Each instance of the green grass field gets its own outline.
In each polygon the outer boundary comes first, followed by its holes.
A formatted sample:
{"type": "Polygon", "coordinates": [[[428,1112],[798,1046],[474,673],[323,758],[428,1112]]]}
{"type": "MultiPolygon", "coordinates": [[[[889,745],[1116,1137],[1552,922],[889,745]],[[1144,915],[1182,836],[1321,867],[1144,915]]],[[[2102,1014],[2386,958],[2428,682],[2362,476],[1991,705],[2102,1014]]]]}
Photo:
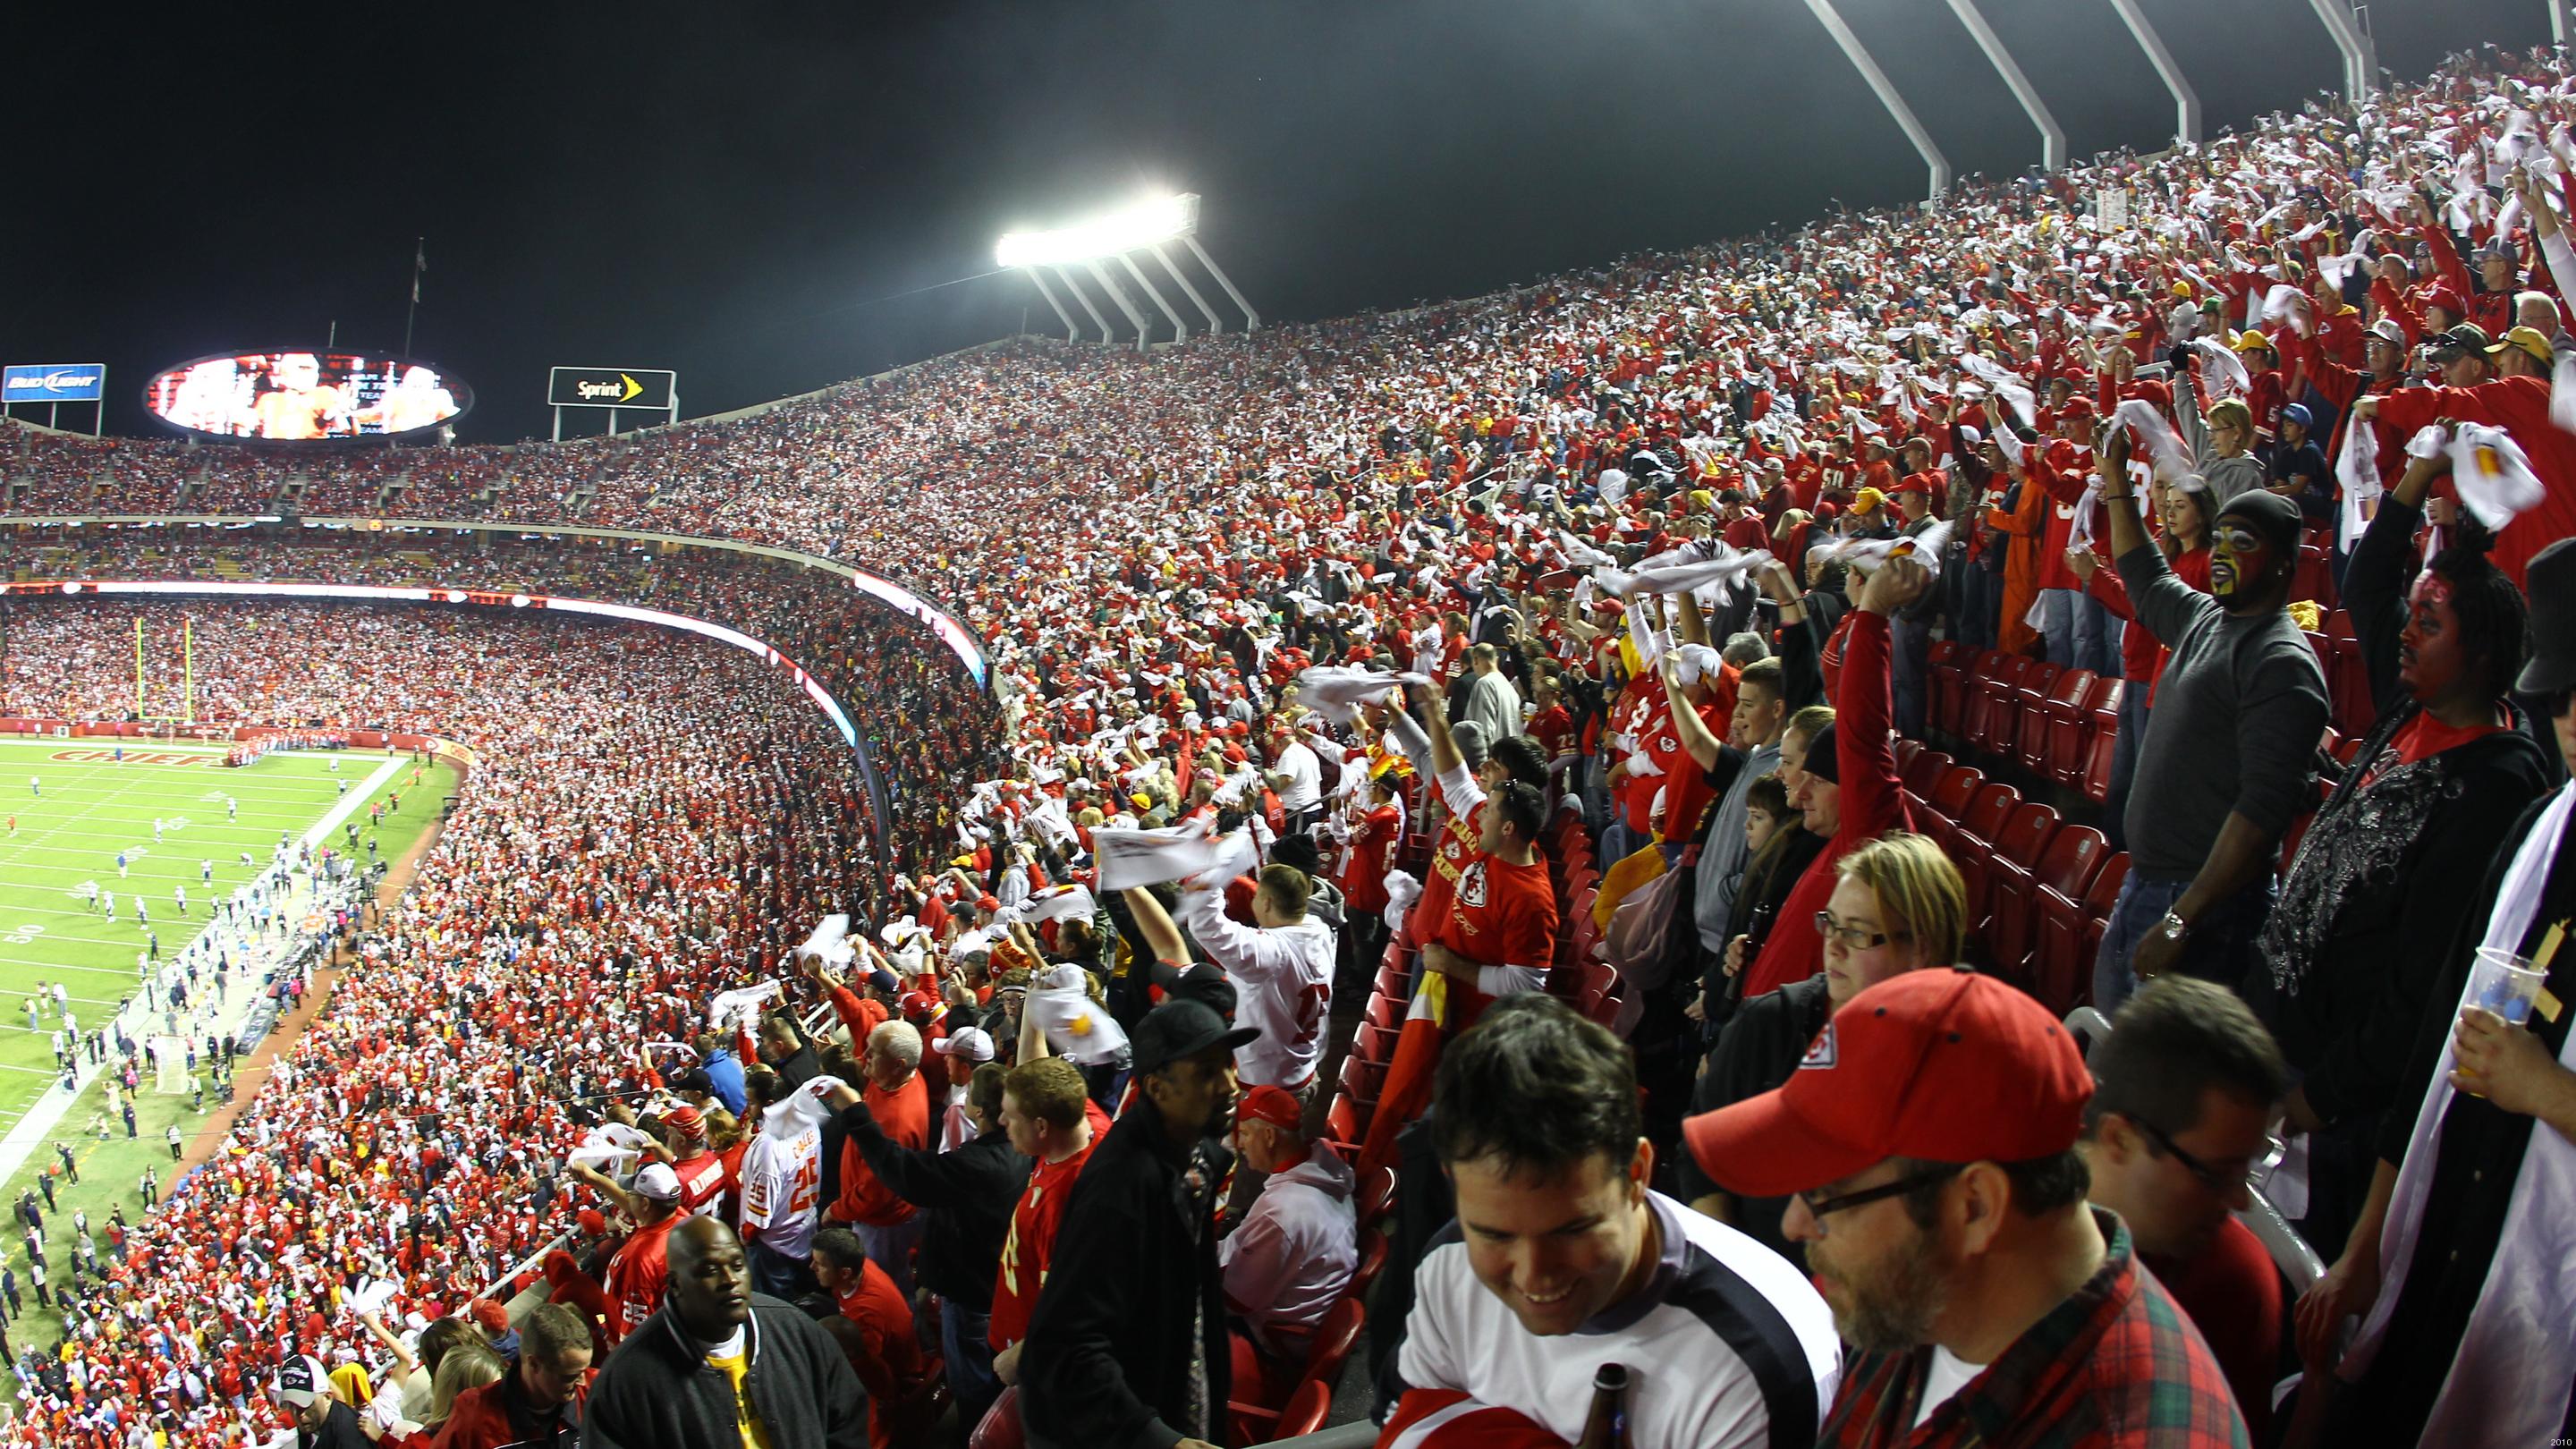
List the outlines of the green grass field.
{"type": "MultiPolygon", "coordinates": [[[[358,860],[365,861],[369,805],[393,791],[402,795],[399,811],[373,830],[382,860],[405,854],[456,788],[454,768],[432,763],[414,788],[411,762],[379,753],[280,751],[240,769],[222,766],[223,746],[127,741],[122,763],[105,758],[116,741],[0,739],[0,813],[12,826],[0,840],[0,1135],[16,1127],[45,1092],[61,1093],[50,1037],[62,1023],[49,1007],[31,1032],[24,1004],[40,983],[64,982],[83,1031],[107,1023],[138,985],[137,956],[148,938],[137,922],[135,895],[144,897],[166,961],[209,925],[209,908],[266,865],[281,836],[300,840],[346,804],[350,813],[328,827],[324,845],[346,849],[345,821],[359,824],[358,860]],[[88,880],[117,896],[114,924],[78,894],[88,880]],[[174,889],[186,887],[189,912],[179,914],[174,889]],[[120,849],[129,857],[122,877],[115,860],[120,849]]],[[[84,1177],[77,1187],[57,1178],[58,1209],[47,1232],[53,1277],[68,1274],[70,1213],[85,1206],[102,1246],[109,1204],[122,1203],[129,1223],[138,1217],[138,1175],[151,1163],[165,1185],[174,1177],[163,1133],[173,1120],[192,1138],[202,1123],[185,1096],[156,1094],[147,1072],[138,1105],[138,1137],[128,1140],[120,1121],[104,1141],[90,1127],[104,1100],[97,1084],[88,1085],[0,1189],[3,1207],[57,1163],[51,1141],[72,1143],[84,1177]]],[[[15,1345],[52,1341],[52,1314],[39,1314],[39,1322],[13,1327],[15,1345]]],[[[36,1313],[22,1251],[6,1255],[18,1270],[25,1307],[36,1313]]]]}

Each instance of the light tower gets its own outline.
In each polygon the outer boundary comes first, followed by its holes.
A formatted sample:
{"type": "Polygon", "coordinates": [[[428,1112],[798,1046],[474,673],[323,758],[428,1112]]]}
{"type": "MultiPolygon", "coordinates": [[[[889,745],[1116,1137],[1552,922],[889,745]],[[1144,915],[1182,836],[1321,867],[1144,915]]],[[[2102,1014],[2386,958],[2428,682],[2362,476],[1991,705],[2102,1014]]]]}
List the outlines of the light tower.
{"type": "Polygon", "coordinates": [[[998,265],[1024,272],[1067,328],[1069,340],[1080,340],[1083,330],[1056,291],[1060,285],[1090,318],[1105,344],[1118,340],[1109,323],[1080,282],[1077,270],[1088,273],[1100,294],[1134,327],[1137,348],[1143,351],[1152,340],[1153,323],[1112,270],[1120,267],[1172,328],[1174,342],[1188,338],[1188,325],[1137,261],[1138,255],[1151,256],[1205,318],[1209,332],[1222,333],[1224,323],[1185,271],[1176,265],[1166,245],[1174,242],[1185,248],[1244,316],[1246,331],[1257,329],[1261,318],[1195,237],[1200,197],[1191,192],[1152,198],[1072,225],[1043,231],[1015,231],[1002,236],[995,251],[998,265]]]}

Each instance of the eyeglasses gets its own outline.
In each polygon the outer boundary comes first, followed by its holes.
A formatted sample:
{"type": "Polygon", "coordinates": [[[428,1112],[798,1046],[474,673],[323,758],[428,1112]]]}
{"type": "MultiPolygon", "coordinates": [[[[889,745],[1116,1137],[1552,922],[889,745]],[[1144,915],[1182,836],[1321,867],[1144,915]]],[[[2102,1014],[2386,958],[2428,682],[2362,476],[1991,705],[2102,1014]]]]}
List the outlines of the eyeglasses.
{"type": "Polygon", "coordinates": [[[1901,1195],[1921,1186],[1946,1180],[1964,1170],[1966,1164],[1944,1164],[1879,1185],[1822,1198],[1805,1193],[1793,1194],[1818,1223],[1820,1236],[1826,1216],[1901,1195]]]}
{"type": "Polygon", "coordinates": [[[2286,1142],[2278,1135],[2266,1134],[2264,1153],[2249,1162],[2241,1175],[2232,1176],[2219,1170],[2177,1145],[2168,1133],[2144,1118],[2129,1118],[2159,1151],[2174,1158],[2206,1189],[2216,1197],[2231,1198],[2238,1188],[2258,1183],[2280,1164],[2286,1154],[2286,1142]]]}
{"type": "Polygon", "coordinates": [[[1847,950],[1857,951],[1875,948],[1884,945],[1891,939],[1888,934],[1869,932],[1856,927],[1844,926],[1827,910],[1818,910],[1815,915],[1815,924],[1820,936],[1829,940],[1839,940],[1847,950]]]}

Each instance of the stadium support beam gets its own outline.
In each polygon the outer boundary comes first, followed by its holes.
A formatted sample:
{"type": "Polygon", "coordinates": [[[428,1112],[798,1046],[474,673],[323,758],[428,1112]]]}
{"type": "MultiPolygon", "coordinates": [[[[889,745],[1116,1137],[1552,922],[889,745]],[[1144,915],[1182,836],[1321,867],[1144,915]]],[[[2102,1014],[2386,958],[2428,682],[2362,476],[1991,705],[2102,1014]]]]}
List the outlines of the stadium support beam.
{"type": "Polygon", "coordinates": [[[1178,268],[1159,242],[1148,248],[1174,280],[1207,320],[1209,330],[1212,335],[1222,334],[1223,328],[1221,319],[1182,270],[1178,268]]]}
{"type": "Polygon", "coordinates": [[[1917,150],[1929,169],[1928,200],[1937,200],[1945,193],[1953,172],[1950,164],[1890,81],[1833,6],[1832,0],[1805,0],[1808,6],[1917,150]]]}
{"type": "Polygon", "coordinates": [[[1134,262],[1132,253],[1119,253],[1117,259],[1175,329],[1175,343],[1187,341],[1187,325],[1143,271],[1134,262]]]}
{"type": "Polygon", "coordinates": [[[2311,4],[2344,59],[2347,98],[2356,106],[2364,104],[2376,88],[2377,69],[2374,43],[2353,13],[2348,0],[2311,0],[2311,4]]]}
{"type": "Polygon", "coordinates": [[[1246,332],[1258,331],[1260,316],[1202,246],[1193,233],[1185,233],[1179,238],[1193,255],[1207,270],[1247,319],[1246,332]]]}
{"type": "Polygon", "coordinates": [[[1149,340],[1149,321],[1098,259],[1094,258],[1083,264],[1116,306],[1136,329],[1136,349],[1141,352],[1147,349],[1149,340]]]}
{"type": "Polygon", "coordinates": [[[1082,306],[1100,330],[1101,340],[1105,345],[1115,340],[1113,331],[1103,316],[1082,289],[1069,269],[1059,265],[1054,269],[1058,279],[1082,306]]]}
{"type": "Polygon", "coordinates": [[[2177,117],[2175,140],[2182,145],[2197,146],[2202,140],[2200,101],[2175,59],[2137,5],[2137,0],[2109,0],[2111,4],[2148,58],[2176,103],[2177,117]]]}
{"type": "Polygon", "coordinates": [[[1079,330],[1078,325],[1046,282],[1042,271],[1034,266],[1022,269],[1031,280],[1068,330],[1068,340],[1079,340],[1079,330]]]}
{"type": "Polygon", "coordinates": [[[1972,0],[1949,0],[1949,5],[1993,65],[2040,134],[2043,145],[2043,170],[2054,172],[2063,169],[2067,160],[2067,136],[1995,31],[1988,24],[1972,0]]]}
{"type": "Polygon", "coordinates": [[[2548,11],[2552,44],[2563,45],[2568,43],[2570,27],[2569,20],[2569,0],[2545,0],[2548,11]]]}

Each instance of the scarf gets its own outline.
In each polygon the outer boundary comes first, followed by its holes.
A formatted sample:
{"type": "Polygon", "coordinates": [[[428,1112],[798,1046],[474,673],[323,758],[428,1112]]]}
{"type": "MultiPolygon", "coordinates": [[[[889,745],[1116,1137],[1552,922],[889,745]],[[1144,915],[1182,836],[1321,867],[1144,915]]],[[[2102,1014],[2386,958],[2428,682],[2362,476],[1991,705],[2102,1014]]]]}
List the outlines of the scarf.
{"type": "MultiPolygon", "coordinates": [[[[2511,1196],[2496,1255],[2419,1443],[2448,1446],[2515,1446],[2548,1441],[2563,1421],[2571,1379],[2576,1379],[2576,1341],[2566,1330],[2576,1316],[2576,1147],[2536,1122],[2511,1196]]],[[[2411,1265],[2436,1165],[2440,1127],[2455,1092],[2448,1080],[2456,1062],[2447,1039],[2415,1124],[2379,1245],[2384,1283],[2339,1372],[2350,1382],[2365,1374],[2383,1343],[2411,1265]]],[[[2540,897],[2576,804],[2576,784],[2563,785],[2516,852],[2491,913],[2483,945],[2515,953],[2537,915],[2540,897]]],[[[2562,1065],[2576,1067],[2576,1033],[2559,1054],[2562,1065]]]]}

